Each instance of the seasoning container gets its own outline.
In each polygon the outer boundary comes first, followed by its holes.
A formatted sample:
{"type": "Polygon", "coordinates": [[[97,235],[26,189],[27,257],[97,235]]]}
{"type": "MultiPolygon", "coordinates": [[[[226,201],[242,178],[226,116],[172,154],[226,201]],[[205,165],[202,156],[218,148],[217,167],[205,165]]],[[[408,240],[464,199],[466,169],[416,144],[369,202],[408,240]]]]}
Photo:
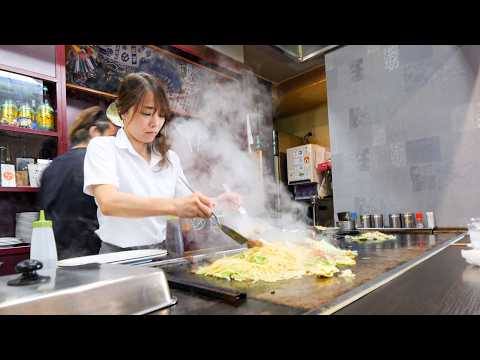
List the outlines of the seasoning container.
{"type": "Polygon", "coordinates": [[[394,214],[390,214],[389,217],[389,224],[391,228],[403,228],[400,214],[396,214],[396,213],[394,214]]]}
{"type": "Polygon", "coordinates": [[[409,212],[402,214],[402,222],[405,228],[415,228],[415,223],[414,214],[409,212]]]}
{"type": "Polygon", "coordinates": [[[360,228],[361,226],[360,216],[358,216],[356,212],[352,212],[351,214],[352,220],[353,220],[355,224],[355,228],[360,228]]]}
{"type": "Polygon", "coordinates": [[[52,226],[53,225],[51,220],[46,220],[45,217],[44,210],[40,210],[39,220],[32,223],[32,234],[31,243],[30,258],[42,262],[45,270],[55,269],[58,261],[57,254],[56,244],[52,226]]]}
{"type": "Polygon", "coordinates": [[[383,215],[381,214],[374,214],[373,217],[373,227],[376,228],[383,228],[384,226],[383,219],[383,215]]]}
{"type": "Polygon", "coordinates": [[[435,223],[434,214],[431,210],[430,212],[426,212],[426,222],[427,228],[431,228],[431,229],[435,228],[435,223]]]}
{"type": "Polygon", "coordinates": [[[364,228],[371,228],[372,226],[372,216],[370,215],[361,215],[361,227],[364,228]]]}
{"type": "Polygon", "coordinates": [[[419,228],[424,228],[423,217],[423,213],[421,212],[417,212],[415,215],[416,223],[416,227],[419,228]]]}
{"type": "Polygon", "coordinates": [[[355,212],[351,212],[351,219],[354,223],[356,226],[357,222],[357,213],[355,212]]]}

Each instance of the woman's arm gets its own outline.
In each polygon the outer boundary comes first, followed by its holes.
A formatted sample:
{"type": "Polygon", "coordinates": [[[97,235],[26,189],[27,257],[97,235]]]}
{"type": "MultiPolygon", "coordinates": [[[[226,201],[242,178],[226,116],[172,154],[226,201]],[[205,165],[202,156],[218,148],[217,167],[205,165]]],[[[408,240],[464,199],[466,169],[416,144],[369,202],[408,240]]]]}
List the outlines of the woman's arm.
{"type": "Polygon", "coordinates": [[[196,217],[201,217],[205,218],[211,216],[211,207],[214,205],[210,199],[199,193],[195,193],[187,197],[177,198],[143,197],[118,191],[114,185],[104,184],[99,185],[92,185],[91,189],[103,214],[107,216],[112,216],[136,218],[142,217],[170,215],[187,218],[196,217]]]}

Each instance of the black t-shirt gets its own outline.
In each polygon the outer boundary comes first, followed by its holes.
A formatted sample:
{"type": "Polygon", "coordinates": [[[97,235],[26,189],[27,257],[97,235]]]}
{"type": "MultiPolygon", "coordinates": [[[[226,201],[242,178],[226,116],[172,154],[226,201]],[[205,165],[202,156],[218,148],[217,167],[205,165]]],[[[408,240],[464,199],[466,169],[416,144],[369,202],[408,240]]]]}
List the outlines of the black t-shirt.
{"type": "Polygon", "coordinates": [[[94,232],[98,228],[97,207],[93,197],[87,195],[83,192],[84,176],[84,160],[86,152],[86,148],[76,148],[54,159],[44,172],[42,176],[39,197],[41,208],[45,210],[46,218],[53,220],[53,227],[59,259],[98,254],[102,242],[94,232]]]}

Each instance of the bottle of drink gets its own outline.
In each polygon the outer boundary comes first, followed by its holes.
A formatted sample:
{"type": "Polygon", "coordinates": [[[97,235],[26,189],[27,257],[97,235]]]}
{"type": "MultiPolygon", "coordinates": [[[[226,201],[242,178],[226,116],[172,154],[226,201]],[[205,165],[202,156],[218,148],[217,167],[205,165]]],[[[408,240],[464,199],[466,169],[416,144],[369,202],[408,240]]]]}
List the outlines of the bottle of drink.
{"type": "Polygon", "coordinates": [[[34,259],[43,263],[43,271],[47,274],[56,269],[58,260],[55,239],[53,231],[53,225],[51,220],[46,220],[45,217],[44,210],[40,210],[39,220],[32,223],[32,235],[31,242],[30,259],[34,259]]]}
{"type": "Polygon", "coordinates": [[[32,129],[37,129],[37,119],[36,112],[37,108],[36,107],[36,103],[35,99],[32,99],[31,103],[32,115],[32,129]]]}
{"type": "Polygon", "coordinates": [[[12,99],[7,99],[2,103],[1,108],[1,113],[0,123],[3,125],[15,126],[16,122],[17,114],[17,108],[14,103],[12,99]]]}
{"type": "Polygon", "coordinates": [[[55,121],[54,116],[54,111],[50,104],[48,97],[48,93],[47,95],[48,90],[45,85],[43,88],[43,103],[38,107],[37,114],[37,128],[41,130],[53,130],[55,121]]]}
{"type": "Polygon", "coordinates": [[[18,126],[25,128],[32,128],[33,114],[32,108],[31,107],[28,102],[25,101],[22,105],[21,104],[18,111],[17,122],[18,126]]]}

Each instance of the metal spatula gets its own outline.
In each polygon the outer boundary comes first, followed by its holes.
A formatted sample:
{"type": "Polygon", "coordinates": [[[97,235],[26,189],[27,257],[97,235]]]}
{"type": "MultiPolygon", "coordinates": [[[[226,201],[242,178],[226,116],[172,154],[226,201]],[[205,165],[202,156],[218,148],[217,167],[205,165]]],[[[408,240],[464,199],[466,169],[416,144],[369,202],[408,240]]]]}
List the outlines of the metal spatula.
{"type": "MultiPolygon", "coordinates": [[[[241,244],[246,244],[252,246],[256,246],[260,245],[259,242],[248,239],[233,229],[221,223],[218,218],[214,211],[212,209],[212,215],[214,218],[218,226],[221,230],[224,233],[235,241],[241,244]]],[[[182,177],[179,177],[183,184],[193,193],[195,192],[182,177]]]]}

